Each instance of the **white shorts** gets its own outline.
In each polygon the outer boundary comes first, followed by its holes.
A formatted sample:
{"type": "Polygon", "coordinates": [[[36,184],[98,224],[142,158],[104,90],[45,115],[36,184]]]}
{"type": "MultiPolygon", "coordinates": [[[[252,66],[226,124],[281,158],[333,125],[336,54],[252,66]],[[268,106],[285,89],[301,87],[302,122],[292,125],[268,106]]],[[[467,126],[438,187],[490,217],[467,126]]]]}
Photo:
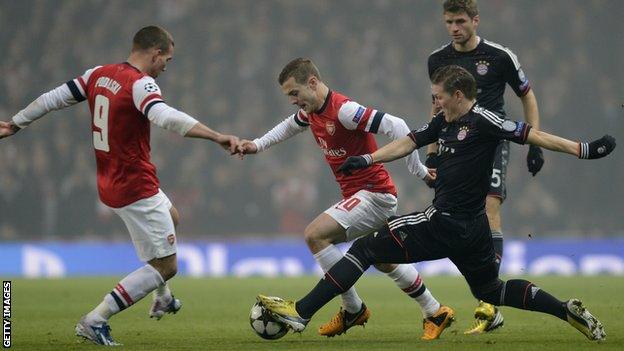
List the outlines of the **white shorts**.
{"type": "Polygon", "coordinates": [[[132,239],[138,256],[141,261],[146,262],[155,258],[162,258],[176,253],[176,241],[174,224],[170,212],[172,203],[160,188],[157,194],[148,198],[142,199],[124,207],[111,209],[124,221],[132,239]]]}
{"type": "Polygon", "coordinates": [[[323,212],[330,216],[346,229],[346,240],[351,241],[362,236],[375,232],[384,225],[389,217],[395,215],[397,210],[397,199],[394,195],[387,193],[380,193],[370,192],[366,190],[361,190],[352,196],[337,203],[323,212]]]}

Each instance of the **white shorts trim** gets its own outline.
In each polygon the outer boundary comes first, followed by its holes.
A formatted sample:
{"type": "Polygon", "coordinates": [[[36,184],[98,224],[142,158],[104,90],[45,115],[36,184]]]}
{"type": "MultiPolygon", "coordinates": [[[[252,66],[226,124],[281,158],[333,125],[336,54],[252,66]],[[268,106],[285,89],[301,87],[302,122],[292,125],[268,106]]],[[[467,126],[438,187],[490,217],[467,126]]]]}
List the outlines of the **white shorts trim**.
{"type": "Polygon", "coordinates": [[[377,193],[364,190],[360,190],[354,195],[335,204],[323,212],[330,216],[346,229],[346,240],[351,241],[360,237],[374,232],[384,225],[389,217],[395,215],[397,210],[397,199],[394,195],[387,193],[377,193]]]}
{"type": "Polygon", "coordinates": [[[175,234],[175,227],[170,212],[172,203],[160,188],[157,194],[148,198],[142,199],[124,207],[111,209],[124,221],[132,239],[137,255],[141,261],[146,262],[155,258],[161,258],[177,253],[177,242],[175,234]]]}

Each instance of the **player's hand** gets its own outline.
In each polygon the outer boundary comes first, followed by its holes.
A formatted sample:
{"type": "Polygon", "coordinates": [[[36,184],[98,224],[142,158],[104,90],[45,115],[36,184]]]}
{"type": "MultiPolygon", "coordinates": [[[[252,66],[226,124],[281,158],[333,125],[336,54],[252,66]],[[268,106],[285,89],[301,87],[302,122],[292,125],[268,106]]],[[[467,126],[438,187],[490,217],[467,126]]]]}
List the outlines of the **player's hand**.
{"type": "Polygon", "coordinates": [[[423,180],[427,185],[429,187],[434,189],[435,181],[437,178],[437,170],[432,168],[428,168],[428,172],[426,176],[423,179],[423,180]]]}
{"type": "Polygon", "coordinates": [[[425,161],[425,165],[426,167],[431,169],[435,169],[438,167],[439,161],[437,154],[438,153],[432,152],[427,154],[427,157],[425,161]]]}
{"type": "Polygon", "coordinates": [[[369,167],[372,163],[372,158],[369,153],[365,155],[353,156],[348,157],[346,161],[338,168],[337,172],[341,172],[348,176],[350,176],[353,170],[365,168],[369,167]]]}
{"type": "Polygon", "coordinates": [[[534,145],[530,145],[528,154],[527,155],[527,164],[529,172],[534,176],[540,171],[544,163],[543,153],[540,147],[534,145]]]}
{"type": "Polygon", "coordinates": [[[0,121],[0,139],[16,134],[22,128],[20,128],[11,121],[9,122],[4,121],[0,121]]]}
{"type": "Polygon", "coordinates": [[[584,142],[580,143],[580,149],[579,158],[584,159],[596,159],[604,157],[611,153],[616,147],[616,142],[615,138],[609,135],[606,135],[601,138],[588,143],[584,142]]]}
{"type": "Polygon", "coordinates": [[[239,142],[239,138],[233,135],[221,135],[217,138],[216,142],[221,145],[224,149],[229,151],[231,156],[232,155],[236,153],[236,148],[239,142]]]}
{"type": "Polygon", "coordinates": [[[238,154],[241,159],[247,154],[256,154],[258,151],[256,144],[252,141],[245,139],[241,140],[240,140],[236,147],[236,154],[238,154]]]}

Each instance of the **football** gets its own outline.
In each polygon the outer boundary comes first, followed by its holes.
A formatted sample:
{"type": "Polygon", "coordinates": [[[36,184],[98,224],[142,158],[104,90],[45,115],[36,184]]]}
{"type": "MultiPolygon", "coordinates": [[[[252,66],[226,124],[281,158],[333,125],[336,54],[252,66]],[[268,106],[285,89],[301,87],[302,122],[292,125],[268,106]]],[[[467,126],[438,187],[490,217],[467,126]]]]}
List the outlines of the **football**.
{"type": "Polygon", "coordinates": [[[265,339],[273,340],[281,338],[287,333],[288,329],[286,325],[274,319],[268,311],[257,301],[252,307],[250,313],[250,324],[254,332],[259,336],[265,339]]]}

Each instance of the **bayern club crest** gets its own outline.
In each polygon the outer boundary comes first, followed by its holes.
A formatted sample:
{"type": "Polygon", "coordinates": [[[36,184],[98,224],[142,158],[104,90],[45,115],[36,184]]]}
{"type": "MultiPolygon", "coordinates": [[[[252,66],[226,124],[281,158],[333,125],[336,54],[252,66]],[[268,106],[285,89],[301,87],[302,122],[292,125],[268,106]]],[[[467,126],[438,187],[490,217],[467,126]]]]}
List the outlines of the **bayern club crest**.
{"type": "Polygon", "coordinates": [[[336,128],[334,122],[330,122],[332,121],[326,123],[326,129],[329,135],[333,136],[335,133],[336,128]]]}
{"type": "Polygon", "coordinates": [[[486,61],[481,60],[476,63],[476,71],[478,74],[483,76],[483,75],[487,74],[489,67],[489,63],[486,61]]]}
{"type": "Polygon", "coordinates": [[[461,141],[465,139],[467,135],[469,128],[466,126],[462,126],[459,131],[457,135],[457,140],[461,141]]]}

